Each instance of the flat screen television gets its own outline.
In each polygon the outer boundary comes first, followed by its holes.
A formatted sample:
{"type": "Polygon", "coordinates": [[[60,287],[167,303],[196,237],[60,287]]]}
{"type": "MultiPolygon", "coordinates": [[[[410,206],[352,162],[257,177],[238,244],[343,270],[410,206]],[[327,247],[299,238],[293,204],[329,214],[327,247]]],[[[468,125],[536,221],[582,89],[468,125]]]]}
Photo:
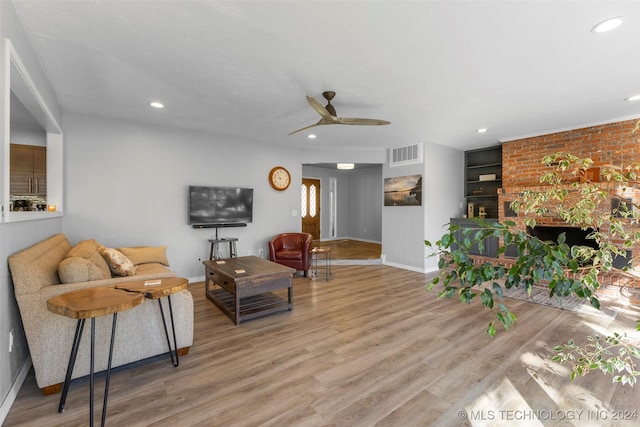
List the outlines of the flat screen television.
{"type": "Polygon", "coordinates": [[[197,186],[189,186],[189,224],[195,228],[216,227],[243,226],[252,222],[253,200],[253,188],[197,186]]]}

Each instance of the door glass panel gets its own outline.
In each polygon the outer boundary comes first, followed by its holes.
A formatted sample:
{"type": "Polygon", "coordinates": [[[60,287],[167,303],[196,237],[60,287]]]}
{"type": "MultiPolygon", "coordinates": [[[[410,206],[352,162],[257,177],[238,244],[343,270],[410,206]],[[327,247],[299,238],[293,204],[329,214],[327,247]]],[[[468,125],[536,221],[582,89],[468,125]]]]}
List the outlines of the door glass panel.
{"type": "Polygon", "coordinates": [[[301,217],[304,218],[307,216],[307,187],[303,184],[301,187],[301,217]]]}
{"type": "Polygon", "coordinates": [[[316,186],[311,184],[310,189],[309,202],[310,216],[314,218],[317,214],[316,209],[316,186]]]}

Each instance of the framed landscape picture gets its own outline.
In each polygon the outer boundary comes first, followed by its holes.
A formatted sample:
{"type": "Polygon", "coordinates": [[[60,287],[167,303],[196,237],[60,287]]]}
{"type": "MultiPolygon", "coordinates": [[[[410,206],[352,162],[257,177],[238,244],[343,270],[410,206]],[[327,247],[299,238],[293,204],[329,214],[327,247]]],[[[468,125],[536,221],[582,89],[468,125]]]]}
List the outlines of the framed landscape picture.
{"type": "Polygon", "coordinates": [[[416,175],[386,178],[384,180],[384,206],[418,206],[422,205],[422,177],[421,173],[416,175]]]}

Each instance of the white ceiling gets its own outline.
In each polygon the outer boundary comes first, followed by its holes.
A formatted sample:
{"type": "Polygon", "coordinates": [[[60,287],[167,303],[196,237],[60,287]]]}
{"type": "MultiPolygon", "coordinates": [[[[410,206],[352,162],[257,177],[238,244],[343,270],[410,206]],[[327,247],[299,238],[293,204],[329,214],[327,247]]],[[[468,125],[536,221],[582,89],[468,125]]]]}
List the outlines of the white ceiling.
{"type": "Polygon", "coordinates": [[[625,102],[623,98],[640,93],[640,1],[304,1],[116,1],[112,0],[70,1],[14,0],[15,8],[34,45],[63,109],[211,132],[221,137],[297,147],[357,148],[397,146],[422,140],[464,149],[490,145],[498,141],[640,116],[640,102],[625,102]],[[306,93],[320,100],[325,89],[338,92],[333,102],[339,116],[374,118],[392,121],[390,126],[324,126],[313,129],[319,138],[310,142],[305,131],[288,137],[288,133],[320,119],[306,102],[306,93]],[[606,34],[594,34],[589,31],[599,21],[616,16],[625,16],[624,26],[606,34]],[[146,105],[151,99],[164,102],[165,110],[153,110],[146,105]],[[485,135],[474,133],[480,127],[490,128],[485,135]]]}

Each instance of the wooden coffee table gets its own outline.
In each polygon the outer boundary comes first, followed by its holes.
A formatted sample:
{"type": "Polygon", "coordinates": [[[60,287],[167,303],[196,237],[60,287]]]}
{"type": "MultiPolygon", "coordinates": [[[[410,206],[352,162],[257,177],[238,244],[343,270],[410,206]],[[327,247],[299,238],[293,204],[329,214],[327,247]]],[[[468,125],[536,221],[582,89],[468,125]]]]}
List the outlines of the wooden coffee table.
{"type": "Polygon", "coordinates": [[[146,299],[157,299],[159,306],[164,328],[165,335],[167,342],[171,361],[174,367],[178,367],[179,363],[177,342],[175,330],[175,325],[171,301],[171,295],[187,288],[188,284],[188,279],[179,277],[166,277],[157,279],[133,281],[121,284],[116,286],[116,289],[142,294],[146,299]],[[161,299],[165,297],[167,298],[173,335],[174,350],[172,350],[163,308],[161,299]]]}
{"type": "Polygon", "coordinates": [[[238,325],[245,321],[262,317],[269,315],[293,310],[292,277],[295,269],[278,264],[253,256],[247,256],[221,260],[204,261],[205,269],[205,293],[207,298],[238,325]],[[286,300],[270,292],[277,289],[287,289],[288,299],[286,300]]]}

